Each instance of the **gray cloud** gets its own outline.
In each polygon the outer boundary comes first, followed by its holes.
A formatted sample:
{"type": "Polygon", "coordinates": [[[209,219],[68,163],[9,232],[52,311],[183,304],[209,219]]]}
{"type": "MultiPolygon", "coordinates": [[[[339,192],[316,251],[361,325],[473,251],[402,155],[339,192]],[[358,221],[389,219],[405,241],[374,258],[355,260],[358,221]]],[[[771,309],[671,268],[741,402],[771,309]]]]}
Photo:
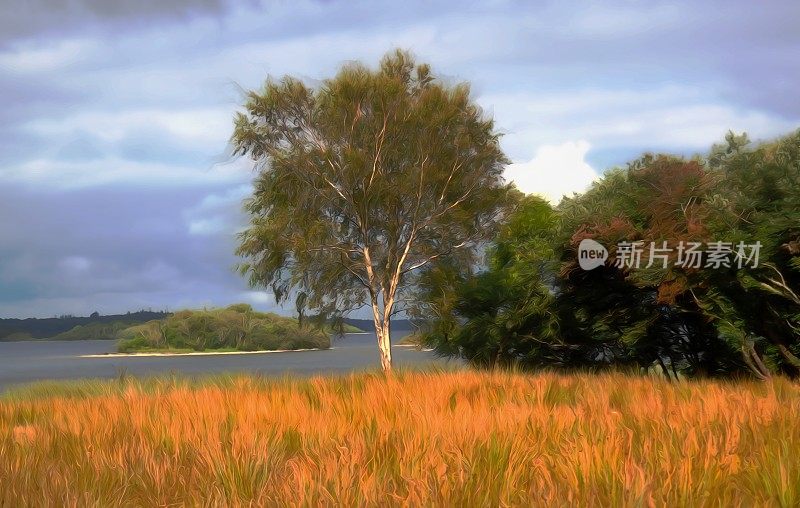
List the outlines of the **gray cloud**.
{"type": "Polygon", "coordinates": [[[225,229],[207,231],[202,235],[192,234],[185,210],[188,204],[201,208],[211,202],[208,188],[160,190],[148,188],[132,189],[88,189],[66,193],[41,192],[17,187],[4,187],[0,193],[0,236],[3,240],[0,249],[0,316],[23,308],[26,315],[50,315],[65,312],[76,312],[76,307],[95,308],[103,312],[124,312],[135,304],[125,295],[146,295],[148,307],[215,304],[220,305],[243,299],[248,290],[246,283],[232,270],[235,264],[233,231],[242,221],[239,204],[242,191],[232,188],[222,210],[206,207],[212,219],[216,212],[223,213],[225,229]],[[41,308],[42,302],[59,302],[57,307],[41,308]]]}
{"type": "Polygon", "coordinates": [[[242,89],[259,87],[267,75],[293,74],[312,80],[329,76],[345,61],[359,59],[373,64],[390,47],[408,47],[450,80],[470,80],[475,94],[505,133],[504,148],[515,161],[529,161],[543,147],[586,141],[591,148],[585,158],[596,169],[623,162],[644,150],[698,151],[717,140],[729,129],[748,130],[757,137],[773,136],[800,126],[800,103],[793,98],[800,79],[799,4],[788,0],[761,7],[745,1],[588,2],[580,10],[560,2],[402,2],[237,2],[233,0],[110,2],[99,0],[11,3],[0,1],[0,215],[0,315],[49,315],[60,313],[116,312],[136,308],[224,303],[255,297],[232,269],[235,231],[242,223],[238,202],[247,192],[250,176],[242,163],[223,164],[233,113],[242,99],[242,89]]]}
{"type": "Polygon", "coordinates": [[[119,30],[146,23],[186,20],[200,14],[219,14],[225,10],[225,0],[31,0],[22,3],[14,0],[0,0],[0,9],[3,13],[0,22],[0,43],[16,39],[48,36],[69,35],[93,26],[119,30]]]}

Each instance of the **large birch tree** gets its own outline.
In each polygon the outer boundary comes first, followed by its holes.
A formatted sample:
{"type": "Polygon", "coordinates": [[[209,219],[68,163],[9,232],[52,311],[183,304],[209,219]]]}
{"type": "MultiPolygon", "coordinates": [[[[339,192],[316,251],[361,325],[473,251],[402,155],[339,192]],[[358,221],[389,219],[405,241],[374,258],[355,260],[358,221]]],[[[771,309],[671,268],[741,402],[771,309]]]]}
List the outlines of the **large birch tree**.
{"type": "Polygon", "coordinates": [[[456,263],[474,263],[483,243],[493,235],[511,194],[501,175],[506,161],[493,122],[472,100],[468,84],[448,85],[433,76],[428,65],[416,63],[408,53],[399,50],[386,55],[376,70],[357,63],[345,65],[336,76],[312,87],[293,77],[267,81],[262,90],[249,93],[242,112],[237,113],[232,141],[236,154],[250,157],[256,168],[254,194],[245,204],[251,224],[240,236],[239,254],[245,258],[240,267],[253,286],[271,288],[279,302],[300,295],[305,306],[324,315],[370,306],[383,370],[388,373],[392,366],[390,319],[403,309],[416,275],[444,258],[456,263]]]}

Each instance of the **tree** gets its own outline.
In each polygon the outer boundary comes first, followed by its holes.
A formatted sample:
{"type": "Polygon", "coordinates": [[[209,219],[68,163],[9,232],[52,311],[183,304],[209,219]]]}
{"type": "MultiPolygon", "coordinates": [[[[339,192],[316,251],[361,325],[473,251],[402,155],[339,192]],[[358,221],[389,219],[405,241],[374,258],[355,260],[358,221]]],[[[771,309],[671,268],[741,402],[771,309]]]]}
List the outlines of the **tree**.
{"type": "Polygon", "coordinates": [[[563,201],[559,207],[562,216],[561,251],[562,266],[557,300],[564,339],[577,344],[589,354],[583,356],[584,362],[636,365],[645,369],[658,366],[668,378],[680,376],[726,375],[743,367],[736,357],[736,350],[719,334],[715,318],[697,298],[707,292],[709,276],[731,276],[721,271],[677,265],[680,242],[710,242],[719,239],[711,227],[709,217],[713,215],[712,192],[716,178],[700,160],[690,160],[664,155],[645,155],[621,170],[611,171],[583,195],[563,201]],[[650,261],[650,252],[644,252],[639,267],[620,266],[615,262],[619,243],[641,241],[646,251],[653,245],[667,248],[667,259],[650,261]],[[577,246],[588,237],[610,248],[609,258],[603,266],[587,272],[579,268],[577,246]]]}
{"type": "Polygon", "coordinates": [[[390,317],[403,309],[404,297],[418,271],[445,257],[463,264],[474,263],[479,246],[492,236],[505,208],[510,188],[502,180],[502,169],[506,163],[493,122],[471,99],[468,84],[448,86],[433,77],[427,64],[417,65],[409,54],[398,50],[385,56],[376,71],[359,64],[345,65],[336,76],[313,89],[292,76],[266,83],[262,91],[249,93],[243,112],[237,114],[232,142],[237,155],[248,155],[258,168],[254,194],[245,206],[251,218],[249,227],[241,234],[238,253],[246,259],[240,267],[252,285],[270,287],[280,302],[295,294],[303,294],[307,305],[323,314],[341,313],[367,304],[371,307],[383,371],[391,371],[390,317]]]}
{"type": "Polygon", "coordinates": [[[745,135],[728,134],[724,145],[714,147],[709,158],[709,166],[717,176],[711,227],[731,242],[760,243],[758,266],[721,272],[710,278],[706,285],[710,289],[698,299],[718,323],[722,334],[740,350],[750,370],[759,378],[766,378],[776,371],[797,378],[800,374],[800,194],[796,191],[800,183],[800,130],[779,140],[755,146],[751,145],[745,135]]]}
{"type": "Polygon", "coordinates": [[[538,196],[522,197],[495,239],[489,252],[487,269],[471,275],[453,264],[440,264],[425,272],[421,280],[419,298],[419,319],[423,322],[422,341],[443,356],[457,356],[478,367],[534,367],[552,363],[551,357],[558,348],[549,338],[555,333],[555,317],[552,311],[552,295],[550,289],[552,282],[552,239],[557,219],[551,206],[538,196]]]}
{"type": "Polygon", "coordinates": [[[744,136],[727,135],[727,144],[713,148],[710,157],[687,159],[665,155],[646,155],[621,168],[609,171],[584,194],[562,200],[554,212],[527,197],[509,218],[493,245],[487,269],[466,271],[457,265],[440,265],[424,274],[420,314],[429,320],[424,338],[443,356],[460,356],[477,365],[576,368],[630,367],[645,370],[658,369],[669,379],[687,376],[732,376],[748,373],[762,380],[776,373],[800,378],[800,192],[800,136],[799,132],[776,141],[752,146],[744,136]],[[589,271],[580,268],[577,249],[584,239],[593,239],[610,250],[606,263],[589,271]],[[616,263],[620,242],[642,242],[641,264],[633,267],[616,263]],[[719,241],[731,246],[727,265],[711,264],[710,246],[719,241]],[[681,248],[697,241],[702,246],[696,263],[679,263],[681,248]],[[758,263],[735,258],[740,248],[760,244],[758,263]],[[650,263],[650,243],[661,250],[650,263]]]}

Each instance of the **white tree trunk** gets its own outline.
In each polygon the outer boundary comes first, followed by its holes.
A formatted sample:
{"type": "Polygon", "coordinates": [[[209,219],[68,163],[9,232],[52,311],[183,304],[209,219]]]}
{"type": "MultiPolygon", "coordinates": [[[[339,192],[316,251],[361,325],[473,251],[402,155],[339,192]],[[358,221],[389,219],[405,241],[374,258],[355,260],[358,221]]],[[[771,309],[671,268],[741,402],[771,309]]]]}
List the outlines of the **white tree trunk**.
{"type": "Polygon", "coordinates": [[[379,352],[382,371],[387,374],[391,372],[392,368],[391,348],[390,327],[390,323],[388,319],[384,319],[376,302],[372,304],[373,312],[374,324],[379,352]]]}
{"type": "Polygon", "coordinates": [[[381,364],[382,369],[385,374],[391,373],[392,369],[391,343],[390,332],[390,326],[389,322],[383,322],[381,325],[380,330],[376,330],[377,334],[377,338],[381,364]]]}
{"type": "MultiPolygon", "coordinates": [[[[369,249],[364,247],[365,268],[370,285],[370,293],[374,324],[382,369],[385,374],[391,374],[392,368],[390,326],[390,319],[394,302],[395,294],[405,253],[402,257],[389,287],[376,288],[376,280],[372,265],[369,249]],[[382,303],[382,309],[378,302],[382,303]]],[[[410,246],[410,242],[406,248],[406,254],[410,246]]]]}

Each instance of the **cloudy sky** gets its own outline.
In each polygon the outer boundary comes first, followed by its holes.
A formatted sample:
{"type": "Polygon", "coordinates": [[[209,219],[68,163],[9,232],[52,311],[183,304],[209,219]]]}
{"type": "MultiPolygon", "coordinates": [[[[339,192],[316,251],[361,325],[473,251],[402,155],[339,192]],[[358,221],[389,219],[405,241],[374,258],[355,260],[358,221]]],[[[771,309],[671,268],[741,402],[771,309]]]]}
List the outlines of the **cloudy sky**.
{"type": "Polygon", "coordinates": [[[290,74],[311,80],[328,77],[349,59],[373,63],[392,47],[408,48],[448,81],[470,80],[476,100],[496,119],[507,155],[515,162],[506,173],[525,191],[542,193],[551,200],[582,189],[602,171],[651,149],[688,154],[704,151],[731,129],[762,139],[800,128],[800,3],[795,1],[653,2],[581,2],[582,8],[567,7],[568,2],[404,2],[165,0],[0,0],[0,279],[0,317],[124,312],[141,308],[171,309],[247,301],[263,309],[275,307],[269,294],[251,291],[234,270],[234,234],[243,222],[239,204],[248,193],[252,173],[243,161],[231,160],[226,151],[233,116],[244,90],[258,87],[268,75],[290,74]]]}

